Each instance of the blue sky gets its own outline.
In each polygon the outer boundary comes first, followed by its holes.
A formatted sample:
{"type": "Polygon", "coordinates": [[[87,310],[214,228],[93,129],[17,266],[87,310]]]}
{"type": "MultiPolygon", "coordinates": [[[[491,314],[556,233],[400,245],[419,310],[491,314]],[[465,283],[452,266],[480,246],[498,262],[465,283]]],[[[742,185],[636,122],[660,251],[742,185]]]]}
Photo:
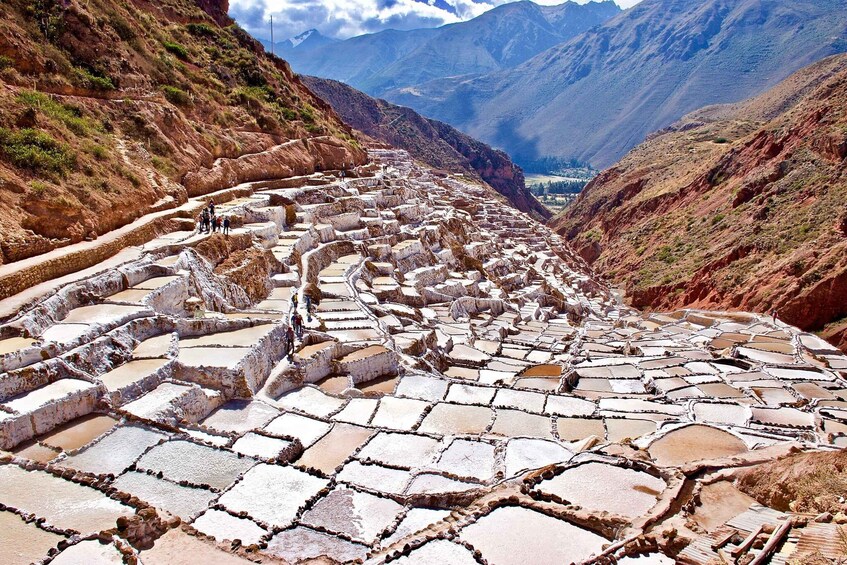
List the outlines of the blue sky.
{"type": "MultiPolygon", "coordinates": [[[[511,0],[230,0],[230,15],[243,27],[256,37],[269,39],[268,18],[273,15],[276,41],[280,41],[313,28],[328,36],[345,38],[390,28],[403,30],[426,27],[435,27],[445,24],[468,20],[498,5],[506,3],[511,0]]],[[[641,0],[614,0],[622,7],[628,8],[641,0]]],[[[534,0],[540,4],[560,4],[565,0],[534,0]]],[[[581,4],[588,0],[575,0],[581,4]]]]}

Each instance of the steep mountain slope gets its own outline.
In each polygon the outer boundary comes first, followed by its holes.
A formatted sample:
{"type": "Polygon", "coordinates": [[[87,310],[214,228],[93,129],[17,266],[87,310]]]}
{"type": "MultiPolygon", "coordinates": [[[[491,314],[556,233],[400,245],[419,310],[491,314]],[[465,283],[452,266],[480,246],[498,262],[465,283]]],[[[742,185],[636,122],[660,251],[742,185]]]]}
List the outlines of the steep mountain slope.
{"type": "Polygon", "coordinates": [[[485,181],[519,209],[543,220],[550,217],[550,212],[540,204],[526,187],[522,170],[512,163],[508,155],[476,140],[441,122],[424,118],[410,109],[394,105],[382,100],[375,99],[340,82],[312,77],[301,77],[302,81],[314,92],[333,107],[347,124],[375,139],[395,147],[407,150],[414,157],[436,168],[454,171],[463,171],[473,178],[485,181]]]}
{"type": "Polygon", "coordinates": [[[633,8],[562,45],[549,49],[514,69],[473,78],[452,78],[386,93],[385,99],[413,108],[427,116],[447,122],[473,136],[508,152],[519,164],[545,157],[577,158],[599,167],[609,166],[651,132],[668,125],[689,112],[708,104],[732,102],[758,94],[798,69],[831,54],[847,51],[847,14],[843,0],[645,0],[633,8]]]}
{"type": "Polygon", "coordinates": [[[343,163],[367,158],[336,114],[302,85],[284,61],[264,55],[262,47],[228,18],[226,0],[170,0],[154,3],[138,0],[117,3],[104,0],[13,0],[0,4],[0,252],[0,263],[8,263],[116,229],[152,211],[174,207],[188,198],[248,180],[260,180],[269,159],[273,161],[274,174],[300,173],[319,168],[340,168],[343,163]],[[246,154],[258,154],[231,167],[228,162],[246,154]],[[215,164],[217,174],[208,174],[215,164]]]}
{"type": "Polygon", "coordinates": [[[772,90],[743,104],[700,110],[634,149],[618,164],[599,175],[564,214],[551,222],[595,268],[624,287],[634,306],[652,308],[698,307],[742,309],[765,312],[776,306],[782,319],[805,329],[819,330],[832,323],[827,335],[844,348],[847,344],[839,320],[847,316],[847,61],[847,55],[833,56],[802,70],[772,90]]]}
{"type": "Polygon", "coordinates": [[[558,6],[541,6],[525,1],[502,5],[466,22],[448,25],[437,29],[426,29],[403,32],[391,30],[358,37],[309,51],[296,50],[289,55],[289,62],[298,73],[340,80],[372,95],[379,96],[389,89],[407,87],[443,77],[486,72],[513,67],[548,48],[565,41],[621,12],[612,0],[581,5],[571,1],[558,6]]]}

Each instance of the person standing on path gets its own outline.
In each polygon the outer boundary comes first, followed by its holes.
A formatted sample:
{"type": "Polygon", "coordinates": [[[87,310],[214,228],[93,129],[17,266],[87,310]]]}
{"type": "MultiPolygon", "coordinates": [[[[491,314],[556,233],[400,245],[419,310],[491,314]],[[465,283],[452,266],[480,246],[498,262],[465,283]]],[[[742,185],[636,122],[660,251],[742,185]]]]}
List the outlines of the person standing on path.
{"type": "Polygon", "coordinates": [[[287,325],[285,333],[285,349],[287,358],[289,362],[293,361],[295,335],[291,325],[287,325]]]}
{"type": "Polygon", "coordinates": [[[230,227],[230,220],[229,216],[225,216],[223,220],[223,231],[224,235],[229,235],[230,227]]]}

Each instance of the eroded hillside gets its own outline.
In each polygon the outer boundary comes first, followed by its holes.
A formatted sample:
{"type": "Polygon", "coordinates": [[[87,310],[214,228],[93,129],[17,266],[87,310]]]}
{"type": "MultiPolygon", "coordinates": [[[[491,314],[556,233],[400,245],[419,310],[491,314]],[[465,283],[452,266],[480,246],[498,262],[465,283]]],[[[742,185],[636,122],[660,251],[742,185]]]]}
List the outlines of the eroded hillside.
{"type": "Polygon", "coordinates": [[[111,231],[153,211],[170,208],[193,197],[241,182],[341,167],[366,158],[349,130],[328,107],[297,80],[283,60],[263,54],[262,47],[228,18],[226,0],[186,0],[109,2],[105,0],[12,0],[0,6],[0,263],[12,262],[111,231]]]}
{"type": "Polygon", "coordinates": [[[637,307],[664,308],[691,306],[711,308],[722,307],[764,312],[777,308],[782,319],[808,330],[824,330],[827,337],[844,348],[843,318],[847,315],[847,129],[847,57],[837,55],[802,70],[766,94],[740,105],[705,108],[644,143],[590,184],[573,206],[552,223],[596,269],[625,287],[630,302],[637,307]]]}
{"type": "Polygon", "coordinates": [[[394,147],[406,150],[414,157],[436,168],[455,172],[461,171],[473,178],[484,181],[508,199],[515,207],[539,220],[549,219],[551,212],[540,203],[526,187],[523,171],[513,163],[508,155],[468,136],[445,123],[423,117],[411,109],[395,105],[380,99],[375,99],[351,87],[337,81],[306,76],[301,79],[312,91],[332,106],[347,124],[375,139],[394,147]]]}

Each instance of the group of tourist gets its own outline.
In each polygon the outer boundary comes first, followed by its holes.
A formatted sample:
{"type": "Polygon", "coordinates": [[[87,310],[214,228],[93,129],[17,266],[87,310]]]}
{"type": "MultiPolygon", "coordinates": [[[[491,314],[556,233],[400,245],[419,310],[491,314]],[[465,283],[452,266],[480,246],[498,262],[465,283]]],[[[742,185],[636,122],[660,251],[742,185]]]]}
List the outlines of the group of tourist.
{"type": "Polygon", "coordinates": [[[212,233],[220,231],[225,235],[229,235],[231,223],[229,216],[221,217],[216,215],[214,200],[209,202],[208,206],[204,207],[198,219],[198,231],[201,233],[212,233]]]}
{"type": "MultiPolygon", "coordinates": [[[[293,361],[295,339],[303,339],[304,323],[303,318],[298,309],[299,305],[298,292],[297,288],[293,288],[291,299],[291,314],[289,322],[284,335],[284,350],[289,361],[293,361]]],[[[305,308],[308,322],[312,321],[312,311],[313,303],[312,298],[309,294],[304,293],[305,308]]]]}

